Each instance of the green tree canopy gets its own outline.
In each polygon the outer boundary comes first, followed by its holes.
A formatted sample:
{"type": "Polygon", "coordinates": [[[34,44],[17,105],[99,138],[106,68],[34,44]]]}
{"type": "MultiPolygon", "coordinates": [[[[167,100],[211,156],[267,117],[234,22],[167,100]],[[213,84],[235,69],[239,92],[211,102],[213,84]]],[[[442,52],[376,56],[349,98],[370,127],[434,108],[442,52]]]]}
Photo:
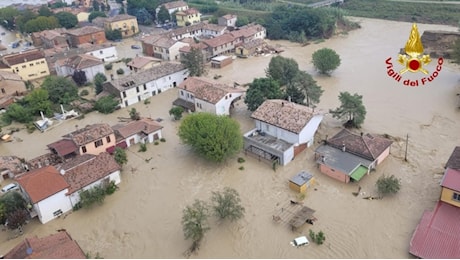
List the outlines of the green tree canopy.
{"type": "Polygon", "coordinates": [[[288,100],[295,103],[304,105],[305,96],[303,92],[300,89],[293,85],[290,85],[286,87],[283,98],[286,100],[288,100]]]}
{"type": "Polygon", "coordinates": [[[12,6],[6,6],[8,7],[0,8],[0,25],[7,29],[11,30],[14,29],[15,25],[15,17],[17,17],[20,13],[17,9],[12,6]]]}
{"type": "Polygon", "coordinates": [[[312,56],[312,59],[314,67],[322,74],[328,74],[339,66],[341,62],[339,55],[333,50],[328,48],[323,48],[319,50],[314,52],[312,56]]]}
{"type": "Polygon", "coordinates": [[[123,165],[127,163],[128,161],[126,151],[120,147],[116,147],[114,153],[114,158],[117,163],[121,165],[123,165]]]}
{"type": "Polygon", "coordinates": [[[299,71],[299,67],[297,62],[291,58],[286,58],[281,56],[277,56],[271,58],[268,68],[266,71],[267,77],[270,77],[278,82],[282,86],[288,86],[292,85],[292,81],[299,71]]]}
{"type": "Polygon", "coordinates": [[[36,12],[33,11],[29,9],[24,9],[26,10],[22,10],[18,16],[16,16],[14,21],[16,25],[16,28],[19,29],[20,32],[25,32],[25,24],[31,20],[33,20],[39,17],[36,12]]]}
{"type": "Polygon", "coordinates": [[[52,16],[54,14],[46,5],[42,5],[38,11],[38,15],[41,16],[47,16],[45,17],[52,16]]]}
{"type": "Polygon", "coordinates": [[[388,176],[383,175],[377,180],[376,184],[378,191],[381,196],[393,194],[397,193],[400,189],[400,180],[395,177],[394,175],[388,176]]]}
{"type": "Polygon", "coordinates": [[[74,81],[78,86],[82,86],[87,83],[87,81],[86,72],[82,70],[75,70],[72,76],[72,78],[74,81]]]}
{"type": "Polygon", "coordinates": [[[110,40],[115,41],[113,40],[118,40],[122,39],[122,34],[120,30],[118,29],[114,29],[116,30],[105,30],[105,34],[107,39],[110,40]]]}
{"type": "Polygon", "coordinates": [[[34,117],[33,116],[28,109],[24,107],[17,103],[14,103],[9,106],[8,107],[6,111],[2,116],[2,120],[7,123],[11,123],[12,121],[16,121],[20,123],[27,123],[32,122],[34,117]]]}
{"type": "Polygon", "coordinates": [[[460,39],[457,39],[452,47],[452,51],[451,56],[454,63],[460,64],[460,39]]]}
{"type": "Polygon", "coordinates": [[[74,82],[63,77],[57,76],[48,76],[44,81],[40,87],[48,91],[50,100],[52,102],[55,104],[68,104],[78,98],[78,89],[74,82]]]}
{"type": "Polygon", "coordinates": [[[24,26],[24,31],[28,33],[42,31],[44,30],[48,30],[60,27],[60,25],[58,19],[54,16],[47,17],[41,16],[37,17],[37,18],[27,21],[24,26]]]}
{"type": "Polygon", "coordinates": [[[104,12],[98,11],[93,11],[93,13],[92,11],[88,17],[88,21],[90,22],[97,17],[107,17],[107,16],[104,12]]]}
{"type": "Polygon", "coordinates": [[[192,251],[198,248],[200,242],[204,236],[205,233],[210,230],[208,222],[209,212],[207,204],[203,201],[199,200],[195,200],[192,206],[188,206],[183,210],[182,223],[185,239],[192,239],[193,243],[192,247],[192,251]]]}
{"type": "MultiPolygon", "coordinates": [[[[69,12],[61,11],[63,12],[60,12],[55,15],[59,22],[59,24],[67,29],[75,27],[78,23],[78,19],[77,16],[69,12]]],[[[93,1],[96,2],[98,1],[93,1]]]]}
{"type": "Polygon", "coordinates": [[[197,113],[188,116],[183,120],[179,128],[178,134],[180,138],[184,143],[189,145],[199,154],[207,159],[218,162],[222,162],[227,158],[237,153],[242,147],[243,143],[243,139],[238,122],[231,118],[226,116],[219,116],[208,113],[197,113]]]}
{"type": "Polygon", "coordinates": [[[280,88],[278,83],[274,80],[270,78],[255,78],[249,86],[244,101],[250,111],[254,111],[267,99],[278,99],[283,98],[283,94],[280,88]]]}
{"type": "Polygon", "coordinates": [[[341,103],[340,107],[339,107],[334,110],[330,110],[330,113],[332,113],[334,118],[338,118],[341,119],[345,118],[347,120],[345,124],[346,127],[355,127],[359,128],[365,120],[366,110],[363,104],[362,96],[357,94],[356,93],[352,95],[348,92],[340,92],[339,99],[341,103]]]}
{"type": "Polygon", "coordinates": [[[212,192],[212,196],[211,199],[212,203],[212,207],[216,216],[220,219],[229,219],[232,221],[240,219],[244,216],[245,209],[241,204],[241,200],[238,192],[234,188],[225,187],[222,192],[212,192]]]}
{"type": "Polygon", "coordinates": [[[41,88],[37,88],[28,94],[25,98],[28,108],[31,114],[35,116],[39,115],[40,111],[44,113],[46,115],[51,115],[52,113],[52,103],[49,98],[49,95],[47,90],[41,88]]]}
{"type": "Polygon", "coordinates": [[[98,1],[93,1],[93,11],[100,11],[100,5],[98,1]]]}
{"type": "Polygon", "coordinates": [[[102,92],[103,90],[103,84],[107,79],[107,78],[104,74],[100,73],[97,73],[94,78],[93,83],[94,81],[96,95],[102,92]]]}
{"type": "Polygon", "coordinates": [[[305,105],[310,107],[315,105],[320,102],[320,98],[322,94],[324,91],[321,87],[317,85],[316,81],[313,79],[311,75],[306,72],[302,71],[299,71],[299,72],[295,77],[293,80],[293,85],[298,89],[304,94],[305,101],[305,105]]]}
{"type": "Polygon", "coordinates": [[[185,110],[181,107],[179,106],[175,106],[169,110],[169,115],[172,115],[174,118],[174,120],[180,120],[182,118],[182,114],[184,111],[185,110]]]}
{"type": "Polygon", "coordinates": [[[201,76],[206,74],[205,59],[204,55],[203,54],[199,48],[196,48],[192,47],[189,53],[185,54],[181,60],[181,62],[189,71],[189,76],[201,76]]]}
{"type": "Polygon", "coordinates": [[[117,100],[112,96],[107,96],[100,98],[95,104],[95,109],[100,112],[104,114],[109,114],[115,111],[117,107],[119,104],[117,100]]]}
{"type": "Polygon", "coordinates": [[[164,5],[161,5],[161,6],[157,15],[157,19],[160,23],[164,24],[166,20],[170,21],[171,19],[169,12],[164,5]]]}
{"type": "Polygon", "coordinates": [[[0,197],[0,223],[5,223],[6,218],[12,213],[18,210],[21,210],[26,209],[26,202],[22,196],[21,195],[21,194],[15,191],[12,191],[7,193],[0,197]]]}

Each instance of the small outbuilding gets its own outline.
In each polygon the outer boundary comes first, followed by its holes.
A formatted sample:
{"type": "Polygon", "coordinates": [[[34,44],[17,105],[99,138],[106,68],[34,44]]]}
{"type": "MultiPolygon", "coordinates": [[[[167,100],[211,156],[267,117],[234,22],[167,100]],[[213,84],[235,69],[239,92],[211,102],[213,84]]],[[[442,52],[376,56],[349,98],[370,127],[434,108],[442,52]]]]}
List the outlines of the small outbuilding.
{"type": "Polygon", "coordinates": [[[304,171],[301,171],[301,172],[291,178],[289,182],[289,187],[293,190],[297,192],[302,193],[306,192],[307,188],[314,184],[315,182],[313,175],[304,171]]]}
{"type": "Polygon", "coordinates": [[[211,59],[211,67],[214,68],[221,68],[228,65],[232,63],[232,57],[230,56],[225,56],[221,55],[223,56],[218,56],[211,59]]]}

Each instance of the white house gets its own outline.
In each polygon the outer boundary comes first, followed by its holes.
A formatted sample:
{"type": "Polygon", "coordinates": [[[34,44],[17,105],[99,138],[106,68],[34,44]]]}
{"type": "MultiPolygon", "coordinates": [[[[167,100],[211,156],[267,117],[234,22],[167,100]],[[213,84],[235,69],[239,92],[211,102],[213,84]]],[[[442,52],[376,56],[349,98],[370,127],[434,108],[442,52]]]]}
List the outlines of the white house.
{"type": "Polygon", "coordinates": [[[92,155],[85,155],[76,157],[75,159],[62,165],[59,169],[63,177],[70,186],[68,191],[67,196],[72,206],[75,206],[80,200],[80,192],[90,189],[98,185],[107,185],[112,181],[117,185],[121,182],[120,175],[120,171],[121,167],[109,153],[105,152],[96,156],[92,155]]]}
{"type": "Polygon", "coordinates": [[[221,83],[198,77],[192,77],[187,79],[178,86],[179,90],[178,98],[173,103],[174,105],[181,106],[193,112],[206,112],[218,115],[230,115],[230,109],[235,101],[241,97],[245,91],[241,89],[233,87],[230,87],[221,83]]]}
{"type": "Polygon", "coordinates": [[[105,74],[104,63],[98,58],[90,55],[84,54],[80,54],[82,55],[77,55],[72,57],[59,60],[55,63],[55,68],[57,75],[65,77],[71,75],[73,75],[75,71],[84,71],[86,76],[87,81],[92,81],[97,73],[105,74]]]}
{"type": "Polygon", "coordinates": [[[125,124],[119,124],[112,126],[114,130],[117,142],[117,143],[126,142],[127,146],[128,147],[135,144],[140,142],[145,143],[151,143],[162,138],[162,131],[163,127],[159,123],[154,120],[150,118],[141,118],[140,120],[136,120],[125,124]]]}
{"type": "Polygon", "coordinates": [[[88,43],[86,44],[82,44],[79,46],[85,50],[85,54],[93,56],[99,59],[103,62],[110,62],[114,61],[118,59],[116,47],[115,45],[104,43],[105,44],[93,45],[92,45],[88,43]]]}
{"type": "Polygon", "coordinates": [[[218,18],[218,25],[224,26],[232,28],[236,27],[237,17],[237,15],[232,14],[229,14],[222,16],[218,18]]]}
{"type": "Polygon", "coordinates": [[[178,41],[164,35],[155,35],[150,37],[146,38],[142,41],[143,45],[144,53],[149,56],[164,60],[171,61],[180,61],[180,56],[179,49],[185,46],[188,46],[189,44],[184,42],[178,41]]]}
{"type": "Polygon", "coordinates": [[[70,186],[54,166],[47,166],[42,168],[36,169],[26,173],[16,179],[24,196],[29,200],[32,206],[31,215],[33,217],[37,216],[42,224],[46,223],[56,218],[62,214],[72,210],[72,205],[67,195],[70,186]]]}
{"type": "Polygon", "coordinates": [[[253,112],[251,116],[255,121],[256,128],[244,134],[245,145],[244,143],[245,152],[256,156],[260,159],[264,159],[272,162],[276,162],[281,165],[285,165],[292,160],[295,156],[306,148],[312,145],[314,141],[314,136],[323,118],[323,112],[308,107],[283,100],[267,100],[253,112]]]}
{"type": "Polygon", "coordinates": [[[188,76],[189,72],[182,64],[166,62],[152,68],[128,75],[128,76],[104,83],[103,87],[106,92],[114,95],[120,99],[121,107],[126,107],[146,99],[167,90],[175,87],[184,81],[188,76]]]}
{"type": "MultiPolygon", "coordinates": [[[[163,4],[168,11],[170,15],[177,11],[184,11],[188,9],[189,8],[187,3],[184,1],[172,1],[163,4]]],[[[156,8],[156,13],[157,15],[161,7],[161,5],[156,8]]]]}

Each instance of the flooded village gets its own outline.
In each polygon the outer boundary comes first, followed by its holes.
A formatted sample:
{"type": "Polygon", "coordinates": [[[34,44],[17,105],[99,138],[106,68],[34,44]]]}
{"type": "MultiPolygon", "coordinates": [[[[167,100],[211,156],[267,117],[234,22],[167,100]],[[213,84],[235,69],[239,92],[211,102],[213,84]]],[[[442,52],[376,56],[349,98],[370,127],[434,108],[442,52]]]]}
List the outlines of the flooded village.
{"type": "MultiPolygon", "coordinates": [[[[107,115],[96,111],[53,123],[54,127],[29,133],[24,125],[16,123],[2,127],[3,133],[16,128],[0,146],[0,157],[15,157],[34,162],[30,167],[51,178],[56,194],[51,194],[61,211],[39,203],[48,196],[28,186],[32,178],[25,174],[14,179],[5,176],[1,184],[18,183],[42,212],[22,227],[22,235],[5,227],[0,232],[0,255],[15,254],[26,256],[36,251],[16,247],[25,241],[32,245],[34,238],[53,237],[78,243],[78,247],[68,251],[68,258],[87,256],[109,258],[183,258],[192,241],[185,240],[181,222],[183,209],[196,199],[207,200],[213,193],[229,186],[239,192],[246,213],[243,218],[232,223],[210,218],[210,231],[206,233],[199,250],[189,258],[410,258],[414,256],[429,258],[437,250],[415,238],[429,235],[430,226],[426,223],[435,216],[434,212],[457,212],[447,202],[455,205],[455,179],[460,178],[459,151],[460,111],[457,106],[460,83],[460,67],[445,59],[435,79],[417,87],[407,86],[388,75],[386,60],[391,57],[396,68],[399,50],[406,44],[411,31],[412,23],[350,17],[362,27],[321,42],[306,45],[282,40],[278,41],[262,40],[273,52],[239,58],[235,57],[219,66],[224,59],[217,59],[200,80],[186,77],[186,70],[177,62],[169,64],[163,60],[171,60],[189,45],[178,40],[179,32],[166,34],[173,43],[169,52],[154,52],[167,41],[153,33],[139,34],[108,45],[103,49],[86,51],[111,62],[125,58],[132,58],[130,66],[115,62],[113,72],[106,72],[103,63],[85,57],[108,76],[104,88],[119,96],[121,108],[107,115]],[[211,92],[226,91],[219,97],[225,110],[213,108],[216,114],[227,114],[239,123],[241,132],[245,137],[245,148],[234,157],[218,164],[201,158],[179,139],[177,132],[183,119],[175,121],[169,112],[173,105],[191,103],[184,95],[194,95],[197,101],[200,97],[200,84],[227,87],[211,92]],[[296,60],[300,69],[312,75],[324,92],[315,110],[280,100],[269,101],[254,112],[249,111],[244,101],[244,92],[255,78],[264,78],[271,58],[278,55],[296,60]],[[344,130],[342,122],[327,112],[339,106],[338,95],[344,91],[361,94],[368,114],[359,130],[344,130]],[[275,169],[262,158],[257,142],[270,140],[271,129],[287,129],[305,144],[302,150],[289,144],[286,133],[275,139],[288,143],[282,154],[273,151],[263,154],[286,159],[275,169]],[[119,188],[101,204],[73,211],[78,192],[101,180],[114,181],[119,188]],[[326,47],[334,50],[340,55],[341,65],[329,76],[321,75],[314,68],[311,59],[313,52],[326,47]],[[394,175],[400,180],[401,188],[397,194],[377,199],[376,181],[383,175],[394,175]],[[313,243],[301,248],[292,247],[290,242],[297,237],[308,236],[309,230],[324,232],[326,239],[321,246],[313,243]],[[64,161],[49,169],[50,160],[36,160],[49,152],[65,158],[81,155],[78,162],[64,161]],[[115,144],[126,150],[128,162],[120,167],[109,153],[115,144]],[[274,122],[275,115],[286,112],[282,117],[289,120],[292,115],[302,115],[290,122],[274,122]],[[142,119],[131,122],[129,112],[134,107],[142,119]],[[353,145],[361,142],[373,148],[367,150],[353,145]],[[98,176],[90,179],[81,177],[86,171],[98,176]],[[114,73],[118,67],[126,71],[122,76],[114,73]],[[146,143],[146,152],[140,152],[141,141],[146,143]],[[313,129],[303,136],[303,129],[313,129]],[[115,52],[117,59],[109,60],[115,52]]],[[[454,32],[459,28],[444,25],[417,24],[419,32],[438,30],[454,32]]],[[[432,63],[424,67],[431,72],[436,71],[437,59],[432,56],[432,63]]],[[[63,66],[52,66],[59,74],[67,64],[56,59],[52,62],[63,66]]],[[[402,78],[416,81],[422,75],[405,73],[402,78]]],[[[201,30],[214,32],[220,29],[208,25],[201,30]]],[[[194,104],[196,111],[208,109],[202,101],[203,106],[194,104]]],[[[250,29],[256,34],[264,31],[260,26],[250,29]]],[[[214,37],[207,44],[218,44],[214,37]]],[[[241,54],[255,49],[240,49],[241,54]]],[[[2,164],[0,174],[6,173],[2,164]]]]}

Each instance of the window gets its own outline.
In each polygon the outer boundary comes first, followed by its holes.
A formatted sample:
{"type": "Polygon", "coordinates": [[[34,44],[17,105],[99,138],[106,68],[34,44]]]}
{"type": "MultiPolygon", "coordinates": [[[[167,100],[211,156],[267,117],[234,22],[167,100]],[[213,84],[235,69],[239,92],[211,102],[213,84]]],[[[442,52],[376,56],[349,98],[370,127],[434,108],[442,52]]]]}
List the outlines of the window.
{"type": "Polygon", "coordinates": [[[63,213],[61,209],[58,210],[54,212],[53,211],[53,215],[56,216],[54,217],[62,215],[62,213],[63,213]]]}
{"type": "Polygon", "coordinates": [[[101,50],[98,52],[101,54],[103,54],[103,51],[101,50]]]}
{"type": "Polygon", "coordinates": [[[46,71],[42,71],[41,74],[43,74],[48,73],[46,71]]]}
{"type": "Polygon", "coordinates": [[[87,152],[86,146],[82,146],[82,152],[85,153],[87,152]]]}
{"type": "Polygon", "coordinates": [[[136,87],[136,92],[139,93],[139,87],[136,87]]]}
{"type": "Polygon", "coordinates": [[[143,87],[144,90],[147,90],[146,84],[144,84],[143,87]]]}
{"type": "Polygon", "coordinates": [[[96,148],[103,145],[103,142],[101,138],[99,141],[98,139],[95,143],[94,141],[95,147],[96,148]]]}
{"type": "Polygon", "coordinates": [[[26,65],[22,65],[22,68],[26,68],[26,65]]]}
{"type": "Polygon", "coordinates": [[[29,66],[31,67],[35,64],[32,63],[30,63],[29,66]]]}
{"type": "Polygon", "coordinates": [[[111,141],[111,140],[110,136],[107,136],[106,139],[107,143],[110,143],[111,141]]]}
{"type": "Polygon", "coordinates": [[[266,124],[266,131],[269,131],[269,126],[270,125],[266,124]]]}
{"type": "Polygon", "coordinates": [[[35,64],[38,65],[41,63],[37,61],[35,64]]]}
{"type": "Polygon", "coordinates": [[[460,203],[460,194],[458,193],[453,193],[453,195],[452,199],[456,201],[459,201],[460,203]]]}
{"type": "Polygon", "coordinates": [[[39,62],[42,64],[43,64],[46,62],[44,61],[39,62]]]}
{"type": "Polygon", "coordinates": [[[180,92],[182,97],[183,95],[184,97],[184,94],[182,90],[180,92]]]}
{"type": "Polygon", "coordinates": [[[6,92],[4,88],[2,88],[1,91],[4,95],[6,92]]]}
{"type": "Polygon", "coordinates": [[[126,98],[127,94],[126,96],[126,92],[121,92],[123,93],[123,97],[126,98]]]}
{"type": "Polygon", "coordinates": [[[138,97],[138,101],[140,102],[141,101],[141,97],[139,95],[138,97]]]}

